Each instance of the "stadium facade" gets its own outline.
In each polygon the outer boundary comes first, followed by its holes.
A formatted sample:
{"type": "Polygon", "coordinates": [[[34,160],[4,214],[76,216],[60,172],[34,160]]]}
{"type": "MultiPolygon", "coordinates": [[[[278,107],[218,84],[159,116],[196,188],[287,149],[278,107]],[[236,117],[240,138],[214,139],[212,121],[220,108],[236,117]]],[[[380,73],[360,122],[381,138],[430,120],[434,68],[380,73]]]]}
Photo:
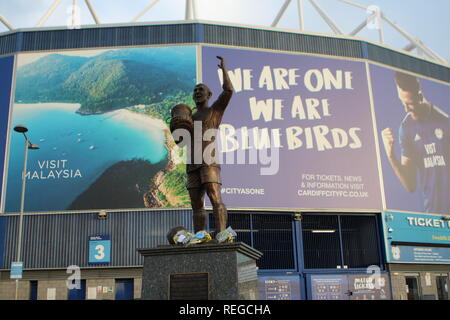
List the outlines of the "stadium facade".
{"type": "MultiPolygon", "coordinates": [[[[98,26],[75,29],[51,28],[13,31],[0,35],[1,95],[0,99],[1,193],[0,237],[0,299],[14,299],[17,290],[11,265],[18,260],[23,261],[23,273],[18,292],[18,299],[140,299],[143,259],[136,250],[166,244],[166,232],[173,226],[182,225],[192,230],[191,212],[185,190],[180,151],[172,145],[166,129],[170,107],[181,101],[192,105],[191,91],[195,83],[206,82],[216,97],[221,90],[216,55],[225,57],[236,92],[224,116],[221,132],[223,197],[229,211],[229,224],[238,232],[238,239],[261,251],[264,255],[258,262],[259,271],[260,299],[288,299],[303,300],[326,299],[448,299],[450,264],[450,210],[444,206],[429,209],[419,185],[413,193],[404,190],[387,159],[382,140],[382,129],[391,128],[396,133],[405,115],[394,80],[397,72],[411,74],[419,79],[423,94],[447,118],[450,111],[450,71],[448,67],[361,39],[195,21],[165,23],[98,26]],[[41,149],[28,151],[25,200],[21,235],[20,230],[24,138],[12,129],[20,123],[29,129],[28,138],[41,149]],[[80,289],[68,287],[79,276],[80,289]],[[20,260],[17,254],[19,236],[22,242],[20,260]]],[[[426,148],[425,166],[449,171],[447,160],[430,142],[426,148]]],[[[448,144],[448,130],[436,128],[435,138],[448,144]]]]}

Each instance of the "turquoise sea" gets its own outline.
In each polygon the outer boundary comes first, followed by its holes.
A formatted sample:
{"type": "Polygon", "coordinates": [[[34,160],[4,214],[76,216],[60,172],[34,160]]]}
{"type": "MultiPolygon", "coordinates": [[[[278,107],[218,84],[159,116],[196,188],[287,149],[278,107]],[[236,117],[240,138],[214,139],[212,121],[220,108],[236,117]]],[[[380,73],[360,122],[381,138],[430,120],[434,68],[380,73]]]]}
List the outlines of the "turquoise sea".
{"type": "Polygon", "coordinates": [[[24,137],[12,130],[19,123],[29,128],[28,136],[32,143],[39,145],[40,150],[28,150],[28,178],[26,184],[25,211],[65,211],[73,200],[90,186],[105,170],[119,161],[135,159],[143,159],[155,164],[167,162],[167,151],[164,145],[164,131],[147,118],[133,115],[130,111],[121,110],[98,115],[82,115],[75,113],[77,105],[57,103],[55,104],[44,103],[40,104],[15,104],[14,109],[11,130],[5,205],[5,212],[16,212],[20,210],[21,172],[23,168],[24,146],[24,137]]]}

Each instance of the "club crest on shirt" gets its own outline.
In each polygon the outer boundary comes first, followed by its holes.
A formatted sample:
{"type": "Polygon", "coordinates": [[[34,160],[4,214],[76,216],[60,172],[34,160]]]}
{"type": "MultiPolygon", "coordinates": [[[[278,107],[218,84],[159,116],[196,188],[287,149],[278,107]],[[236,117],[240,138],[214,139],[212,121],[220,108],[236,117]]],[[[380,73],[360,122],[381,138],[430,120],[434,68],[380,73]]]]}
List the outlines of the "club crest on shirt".
{"type": "Polygon", "coordinates": [[[420,140],[422,138],[417,134],[416,133],[414,140],[415,142],[420,140]]]}
{"type": "Polygon", "coordinates": [[[435,134],[436,136],[440,141],[443,137],[443,130],[441,128],[437,128],[436,130],[435,128],[435,134]]]}

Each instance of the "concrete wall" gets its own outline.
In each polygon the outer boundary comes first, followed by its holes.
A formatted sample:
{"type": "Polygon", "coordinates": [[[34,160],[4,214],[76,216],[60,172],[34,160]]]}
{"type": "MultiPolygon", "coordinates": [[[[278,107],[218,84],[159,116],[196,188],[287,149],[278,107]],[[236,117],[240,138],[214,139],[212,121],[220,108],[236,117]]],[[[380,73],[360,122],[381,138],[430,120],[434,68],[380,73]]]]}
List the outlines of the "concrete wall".
{"type": "Polygon", "coordinates": [[[87,279],[86,282],[86,300],[115,300],[115,279],[87,279]],[[93,293],[89,291],[91,290],[94,291],[93,293]]]}
{"type": "Polygon", "coordinates": [[[134,281],[134,298],[137,299],[141,299],[142,283],[142,278],[135,278],[134,281]]]}
{"type": "Polygon", "coordinates": [[[68,294],[68,289],[65,280],[38,280],[38,300],[67,300],[68,294]]]}
{"type": "MultiPolygon", "coordinates": [[[[16,283],[14,280],[0,280],[0,300],[13,300],[15,299],[16,283]]],[[[28,300],[29,298],[29,281],[19,281],[19,291],[18,299],[21,300],[28,300]]]]}
{"type": "MultiPolygon", "coordinates": [[[[125,278],[134,279],[134,299],[140,299],[141,295],[142,281],[142,268],[122,268],[120,269],[112,268],[110,269],[81,269],[81,279],[86,280],[86,295],[85,299],[106,300],[114,300],[116,291],[115,288],[115,279],[123,279],[125,278]]],[[[38,300],[46,300],[50,299],[61,300],[68,300],[67,278],[72,275],[63,270],[43,270],[41,271],[25,271],[23,275],[23,279],[19,281],[19,294],[18,299],[23,300],[28,300],[30,295],[30,280],[38,281],[38,291],[37,296],[38,300]]],[[[0,300],[15,300],[15,291],[16,281],[8,279],[10,275],[9,271],[0,271],[0,300]]]]}

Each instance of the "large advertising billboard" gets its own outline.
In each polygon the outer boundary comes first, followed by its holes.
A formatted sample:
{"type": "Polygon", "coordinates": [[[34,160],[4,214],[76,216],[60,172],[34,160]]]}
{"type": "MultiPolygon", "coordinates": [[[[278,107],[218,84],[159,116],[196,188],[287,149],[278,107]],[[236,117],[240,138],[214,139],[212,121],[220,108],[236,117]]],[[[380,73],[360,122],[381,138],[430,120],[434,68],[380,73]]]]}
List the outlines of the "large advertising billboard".
{"type": "MultiPolygon", "coordinates": [[[[2,212],[18,212],[20,207],[25,138],[11,129],[18,124],[27,126],[29,139],[40,146],[40,150],[29,150],[25,202],[25,212],[149,208],[190,208],[190,200],[186,188],[185,151],[174,144],[169,128],[170,109],[180,103],[188,104],[195,113],[192,91],[197,81],[197,70],[201,70],[201,79],[212,91],[210,106],[221,93],[223,80],[216,56],[223,56],[235,91],[222,119],[218,136],[219,160],[222,164],[222,201],[231,208],[287,209],[392,210],[449,214],[450,210],[449,136],[448,111],[449,85],[421,78],[398,76],[396,70],[369,64],[373,102],[373,111],[370,99],[367,63],[357,60],[225,47],[201,46],[201,69],[196,64],[197,46],[170,46],[163,47],[119,48],[18,54],[16,60],[14,100],[9,103],[9,95],[2,95],[2,140],[5,145],[9,118],[9,144],[6,148],[4,181],[2,195],[2,212]],[[383,188],[380,184],[379,168],[382,168],[383,188]],[[376,116],[377,129],[375,132],[372,111],[376,116]],[[386,207],[382,203],[381,191],[384,191],[386,207]],[[431,118],[422,119],[428,109],[431,118]],[[376,146],[376,134],[380,145],[376,146]]],[[[2,69],[2,81],[10,85],[14,58],[0,58],[2,69]]]]}
{"type": "MultiPolygon", "coordinates": [[[[4,167],[5,155],[7,136],[8,124],[9,112],[10,100],[12,81],[14,61],[14,57],[12,56],[0,58],[0,196],[3,192],[3,185],[2,180],[4,167]]],[[[1,198],[0,200],[0,208],[1,206],[1,198]]]]}
{"type": "Polygon", "coordinates": [[[217,70],[217,56],[224,56],[234,88],[234,94],[224,114],[221,127],[219,148],[221,149],[220,160],[222,164],[222,196],[227,206],[241,208],[338,209],[381,210],[381,199],[373,125],[369,95],[366,66],[364,62],[315,56],[213,47],[202,47],[202,79],[210,88],[213,93],[212,102],[222,92],[220,74],[217,70]]]}
{"type": "MultiPolygon", "coordinates": [[[[184,187],[185,179],[184,166],[168,129],[170,110],[174,105],[181,102],[192,105],[191,93],[196,81],[196,48],[192,46],[162,47],[128,48],[19,54],[17,60],[14,101],[12,109],[11,128],[19,124],[24,125],[29,129],[28,136],[32,143],[39,145],[40,150],[29,150],[25,202],[25,212],[49,211],[175,207],[189,207],[189,199],[184,187]]],[[[10,130],[10,140],[6,192],[4,196],[4,212],[19,212],[24,154],[24,137],[10,130]]]]}
{"type": "Polygon", "coordinates": [[[450,123],[449,119],[450,105],[450,86],[439,82],[433,81],[404,72],[397,71],[377,65],[370,65],[370,71],[375,112],[376,116],[382,170],[386,203],[386,209],[393,210],[443,214],[450,215],[450,123]]]}

